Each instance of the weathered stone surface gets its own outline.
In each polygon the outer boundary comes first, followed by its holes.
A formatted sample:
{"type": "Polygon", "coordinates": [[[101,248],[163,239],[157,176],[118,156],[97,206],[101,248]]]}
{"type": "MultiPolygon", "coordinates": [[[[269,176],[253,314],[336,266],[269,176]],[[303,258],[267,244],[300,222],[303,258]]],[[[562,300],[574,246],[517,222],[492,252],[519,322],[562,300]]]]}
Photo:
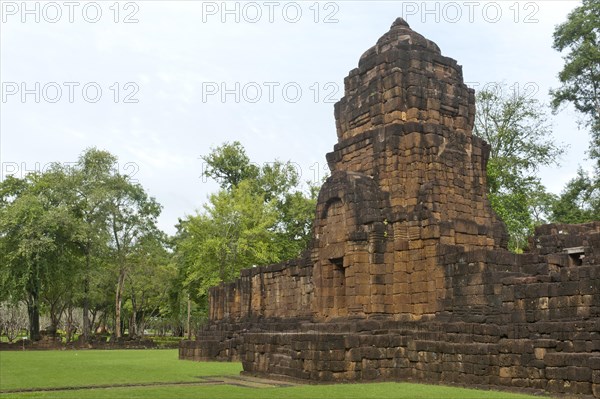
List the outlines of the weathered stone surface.
{"type": "Polygon", "coordinates": [[[410,379],[447,383],[490,385],[600,396],[600,222],[578,225],[550,225],[539,227],[530,242],[531,252],[519,255],[506,251],[507,230],[491,209],[485,192],[488,145],[472,134],[474,115],[474,92],[464,84],[461,67],[452,59],[442,56],[438,46],[413,31],[399,18],[385,35],[360,58],[359,65],[345,80],[345,95],[335,107],[338,142],[327,158],[332,174],[320,190],[311,246],[300,259],[243,271],[239,280],[210,289],[210,322],[194,340],[181,343],[180,358],[198,360],[241,360],[246,373],[319,381],[391,380],[410,379]]]}

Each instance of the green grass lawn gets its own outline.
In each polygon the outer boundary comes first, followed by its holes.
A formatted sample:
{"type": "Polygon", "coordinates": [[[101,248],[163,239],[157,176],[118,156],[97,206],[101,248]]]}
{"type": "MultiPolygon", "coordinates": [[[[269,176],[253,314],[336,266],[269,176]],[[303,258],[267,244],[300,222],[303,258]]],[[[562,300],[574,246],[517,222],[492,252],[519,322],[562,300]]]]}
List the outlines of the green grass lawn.
{"type": "Polygon", "coordinates": [[[177,350],[66,350],[62,351],[0,351],[0,390],[27,388],[67,387],[114,384],[163,382],[198,382],[198,376],[230,375],[238,375],[242,368],[240,363],[204,363],[178,360],[177,350]]]}
{"type": "MultiPolygon", "coordinates": [[[[60,351],[0,352],[0,390],[37,388],[97,386],[119,384],[202,382],[198,377],[221,376],[237,376],[241,370],[241,363],[197,362],[177,360],[177,350],[116,350],[104,351],[90,350],[76,351],[60,351]]],[[[428,398],[443,398],[530,399],[535,397],[502,392],[484,391],[406,383],[371,383],[369,384],[305,385],[289,387],[265,388],[251,388],[229,385],[171,385],[140,387],[101,388],[89,389],[0,394],[0,398],[18,397],[73,398],[273,398],[358,398],[428,398]]]]}

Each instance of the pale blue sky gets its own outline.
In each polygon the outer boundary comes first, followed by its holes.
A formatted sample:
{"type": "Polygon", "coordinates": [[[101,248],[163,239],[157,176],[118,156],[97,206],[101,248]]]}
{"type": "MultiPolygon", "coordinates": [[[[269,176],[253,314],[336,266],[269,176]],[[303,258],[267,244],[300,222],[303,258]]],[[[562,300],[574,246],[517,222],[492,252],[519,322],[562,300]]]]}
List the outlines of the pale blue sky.
{"type": "MultiPolygon", "coordinates": [[[[297,162],[305,179],[314,179],[325,166],[325,157],[336,141],[333,103],[343,95],[343,78],[355,67],[361,54],[376,42],[398,16],[404,16],[413,29],[438,44],[443,54],[457,60],[463,67],[465,79],[475,89],[497,81],[511,87],[534,89],[536,98],[548,103],[548,88],[559,86],[556,77],[562,66],[562,57],[551,48],[553,30],[579,2],[572,1],[422,2],[380,1],[214,2],[153,0],[128,2],[76,2],[71,10],[62,3],[28,1],[30,13],[24,12],[20,2],[1,1],[2,17],[0,31],[2,98],[0,113],[2,177],[38,168],[52,161],[73,162],[86,147],[95,146],[118,155],[121,170],[134,175],[165,207],[159,225],[171,234],[177,218],[198,210],[216,186],[200,178],[202,163],[199,157],[224,141],[241,140],[253,160],[265,163],[276,158],[297,162]],[[33,92],[22,98],[22,83],[33,92]],[[73,87],[73,102],[69,101],[69,87],[73,87]],[[125,103],[126,96],[138,103],[125,103]],[[221,98],[223,88],[231,91],[221,98]],[[81,92],[86,83],[87,97],[81,92]],[[63,96],[57,100],[57,87],[63,96]],[[41,102],[35,103],[36,90],[41,102]]],[[[557,140],[571,145],[560,168],[544,169],[539,173],[550,190],[558,193],[566,181],[574,175],[588,145],[587,132],[577,130],[575,113],[568,109],[552,119],[557,140]]]]}

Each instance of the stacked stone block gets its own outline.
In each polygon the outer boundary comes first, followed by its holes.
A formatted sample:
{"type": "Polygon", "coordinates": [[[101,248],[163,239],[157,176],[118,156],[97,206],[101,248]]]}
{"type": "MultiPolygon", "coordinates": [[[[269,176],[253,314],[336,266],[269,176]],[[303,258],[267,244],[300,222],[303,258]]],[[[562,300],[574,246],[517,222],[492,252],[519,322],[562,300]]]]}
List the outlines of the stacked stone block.
{"type": "Polygon", "coordinates": [[[598,395],[599,385],[597,381],[600,357],[598,350],[600,321],[591,320],[568,323],[541,323],[533,329],[530,323],[517,323],[510,325],[487,324],[451,321],[404,322],[385,320],[366,320],[350,323],[304,324],[298,331],[277,334],[265,333],[248,333],[244,338],[242,362],[246,373],[254,375],[284,376],[299,380],[333,382],[364,380],[412,380],[468,386],[490,386],[542,390],[554,393],[598,395]],[[577,348],[571,346],[571,342],[578,342],[577,348]],[[573,327],[583,332],[573,333],[573,327]]]}
{"type": "Polygon", "coordinates": [[[360,59],[358,68],[352,70],[345,80],[345,96],[335,106],[336,126],[340,142],[344,140],[378,128],[393,124],[407,122],[420,122],[438,124],[462,132],[469,132],[474,119],[474,92],[463,83],[462,69],[455,60],[442,56],[438,46],[412,30],[405,21],[398,19],[392,26],[389,32],[380,38],[375,46],[365,52],[360,59]]]}
{"type": "Polygon", "coordinates": [[[313,301],[313,270],[309,259],[305,257],[300,259],[262,267],[242,270],[241,277],[230,283],[223,283],[209,290],[210,311],[208,316],[212,320],[230,320],[237,321],[245,318],[294,316],[299,317],[313,315],[310,308],[313,301]]]}

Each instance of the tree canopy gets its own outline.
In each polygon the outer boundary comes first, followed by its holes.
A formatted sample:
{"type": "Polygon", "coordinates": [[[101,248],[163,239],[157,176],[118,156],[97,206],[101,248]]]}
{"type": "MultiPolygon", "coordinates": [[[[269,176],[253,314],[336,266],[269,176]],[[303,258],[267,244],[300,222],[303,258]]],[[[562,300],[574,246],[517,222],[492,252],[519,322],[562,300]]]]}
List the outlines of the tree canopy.
{"type": "Polygon", "coordinates": [[[473,133],[487,141],[491,148],[487,168],[488,195],[493,209],[506,224],[510,235],[509,249],[520,252],[526,246],[528,237],[533,231],[534,225],[545,222],[553,197],[545,189],[536,173],[541,165],[557,164],[566,147],[554,142],[550,125],[543,107],[537,100],[518,93],[503,93],[499,90],[485,90],[478,93],[476,97],[477,110],[473,133]]]}
{"type": "Polygon", "coordinates": [[[583,171],[583,169],[579,168],[577,176],[573,179],[569,181],[561,193],[552,205],[551,210],[551,216],[553,221],[565,223],[581,223],[600,220],[600,187],[598,184],[598,179],[583,171]]]}
{"type": "Polygon", "coordinates": [[[207,204],[195,214],[180,222],[176,248],[181,263],[185,270],[185,281],[197,302],[206,295],[208,288],[222,281],[230,281],[239,275],[241,269],[277,262],[297,257],[308,245],[316,201],[316,189],[310,185],[307,193],[301,189],[298,173],[290,162],[273,161],[260,167],[251,162],[240,142],[232,142],[212,149],[211,153],[203,158],[207,164],[204,174],[218,181],[222,189],[210,196],[207,204]]]}
{"type": "Polygon", "coordinates": [[[553,46],[557,51],[566,52],[564,59],[565,63],[558,77],[563,86],[550,92],[553,99],[552,104],[555,112],[564,104],[571,104],[583,117],[582,124],[589,129],[591,138],[588,153],[591,159],[596,159],[595,170],[588,174],[580,168],[576,177],[568,183],[553,206],[552,211],[553,220],[570,223],[579,223],[600,219],[600,138],[600,3],[596,0],[583,0],[581,5],[574,9],[568,16],[566,21],[555,28],[553,46]]]}
{"type": "MultiPolygon", "coordinates": [[[[121,326],[120,313],[126,278],[133,281],[141,275],[145,277],[154,274],[146,269],[135,277],[132,273],[146,260],[136,255],[147,241],[159,242],[162,235],[156,227],[156,218],[160,212],[160,205],[146,193],[142,186],[132,182],[128,176],[119,174],[115,169],[116,158],[109,153],[92,148],[85,151],[72,168],[55,163],[44,173],[31,173],[22,178],[9,177],[0,183],[0,263],[0,301],[25,302],[28,307],[30,338],[36,340],[40,335],[40,311],[47,311],[51,320],[50,330],[55,332],[65,311],[70,312],[75,306],[83,309],[83,333],[86,338],[92,327],[89,316],[102,310],[106,316],[111,309],[107,304],[107,297],[113,297],[116,336],[120,336],[121,326]]],[[[134,290],[129,290],[127,298],[133,301],[134,290]]]]}
{"type": "Polygon", "coordinates": [[[584,124],[591,130],[590,156],[596,159],[600,168],[600,3],[596,0],[583,0],[582,5],[574,9],[568,16],[565,22],[557,26],[554,32],[554,39],[553,46],[556,50],[567,53],[564,58],[565,64],[558,76],[562,86],[550,92],[553,98],[552,105],[556,111],[562,104],[570,103],[584,116],[584,124]]]}

